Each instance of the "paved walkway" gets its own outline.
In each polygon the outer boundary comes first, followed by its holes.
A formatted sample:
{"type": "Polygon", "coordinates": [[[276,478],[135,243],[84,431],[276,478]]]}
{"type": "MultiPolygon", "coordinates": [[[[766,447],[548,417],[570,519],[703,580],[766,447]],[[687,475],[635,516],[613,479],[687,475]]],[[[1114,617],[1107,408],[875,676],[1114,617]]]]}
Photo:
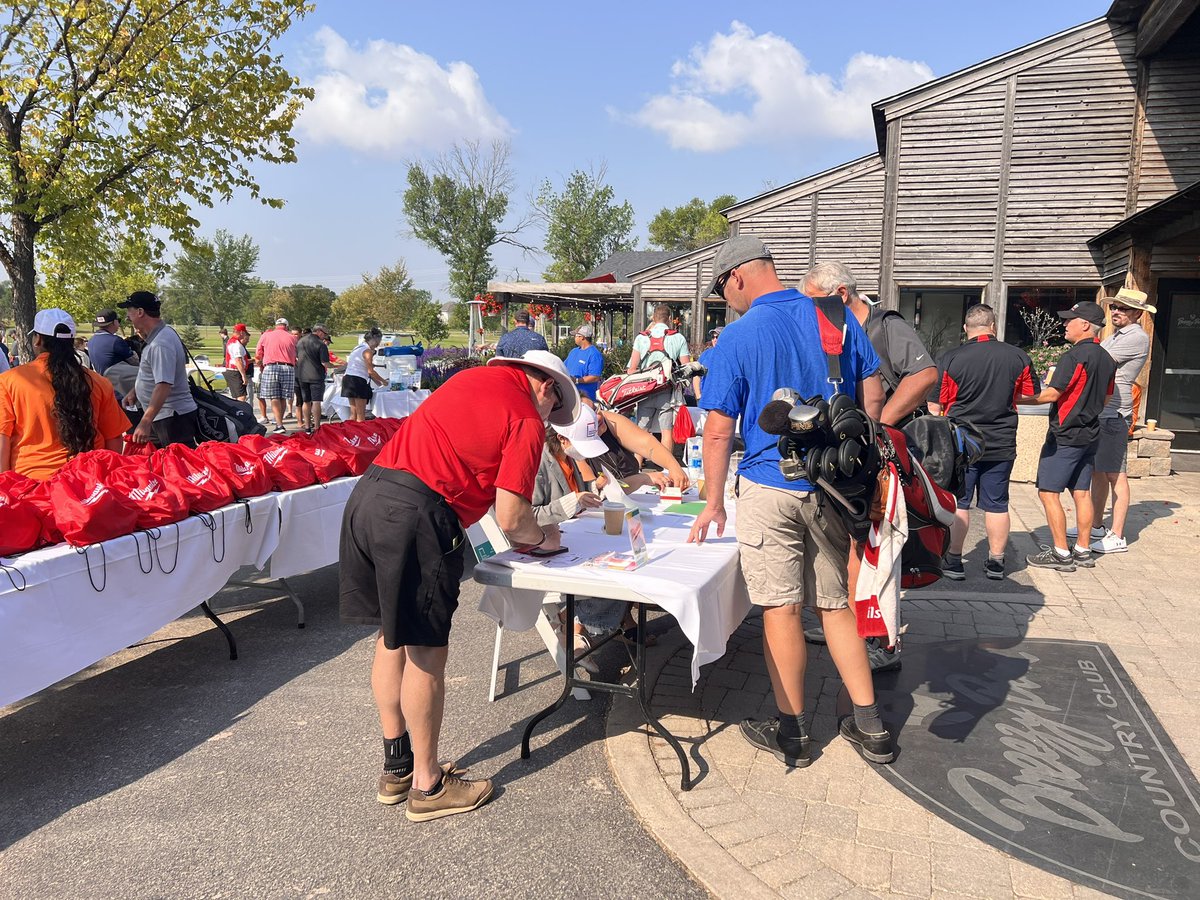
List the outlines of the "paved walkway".
{"type": "MultiPolygon", "coordinates": [[[[693,764],[702,774],[692,792],[679,791],[679,762],[661,738],[648,738],[629,703],[617,702],[610,717],[607,741],[609,760],[636,813],[665,848],[718,897],[997,897],[1078,898],[1102,895],[1005,855],[930,813],[903,794],[836,735],[835,705],[840,684],[825,648],[811,647],[808,706],[814,711],[813,734],[821,755],[808,769],[790,770],[742,740],[736,725],[745,716],[775,714],[761,649],[761,619],[752,615],[737,631],[724,658],[705,669],[696,692],[689,689],[689,645],[674,641],[660,652],[653,700],[671,731],[689,740],[693,764]]],[[[908,646],[978,636],[1064,638],[1108,643],[1194,772],[1200,770],[1200,631],[1196,548],[1200,530],[1200,474],[1136,481],[1128,529],[1130,552],[1102,559],[1095,569],[1066,574],[1024,568],[1023,559],[1047,533],[1034,487],[1014,485],[1009,569],[1021,568],[1002,584],[982,578],[983,532],[976,522],[967,544],[967,582],[942,582],[904,602],[908,646]]]]}

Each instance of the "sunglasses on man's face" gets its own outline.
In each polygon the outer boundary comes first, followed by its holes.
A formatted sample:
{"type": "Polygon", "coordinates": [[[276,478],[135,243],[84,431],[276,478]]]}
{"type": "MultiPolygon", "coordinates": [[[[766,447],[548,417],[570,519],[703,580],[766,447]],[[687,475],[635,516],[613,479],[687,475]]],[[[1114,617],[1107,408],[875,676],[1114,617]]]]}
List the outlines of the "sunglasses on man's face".
{"type": "Polygon", "coordinates": [[[726,285],[732,273],[736,268],[736,267],[721,275],[714,284],[714,291],[721,299],[725,299],[725,295],[724,293],[726,285]]]}
{"type": "Polygon", "coordinates": [[[1131,312],[1133,308],[1122,306],[1114,305],[1110,305],[1110,311],[1114,312],[1118,312],[1123,314],[1127,314],[1131,312]]]}
{"type": "Polygon", "coordinates": [[[552,382],[552,385],[556,400],[552,408],[552,412],[560,410],[563,405],[563,396],[560,387],[557,382],[552,382]]]}

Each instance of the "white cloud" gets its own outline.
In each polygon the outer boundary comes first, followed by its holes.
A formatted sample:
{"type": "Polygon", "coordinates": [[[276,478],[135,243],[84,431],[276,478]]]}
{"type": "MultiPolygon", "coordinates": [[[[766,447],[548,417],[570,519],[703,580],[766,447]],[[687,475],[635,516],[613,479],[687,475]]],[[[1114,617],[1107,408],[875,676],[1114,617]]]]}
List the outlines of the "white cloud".
{"type": "Polygon", "coordinates": [[[854,139],[873,135],[870,103],[933,78],[931,69],[925,63],[864,53],[853,54],[838,77],[811,71],[807,59],[791,42],[770,32],[757,35],[746,25],[734,20],[728,34],[715,34],[706,46],[695,46],[686,60],[679,60],[672,66],[670,92],[652,97],[634,116],[635,122],[665,134],[672,147],[714,153],[750,143],[774,143],[824,137],[854,139]]]}
{"type": "Polygon", "coordinates": [[[405,45],[376,39],[362,48],[353,47],[333,29],[323,26],[315,36],[321,52],[321,72],[308,82],[316,94],[307,105],[298,122],[301,132],[316,143],[337,143],[367,154],[395,157],[445,149],[459,139],[497,139],[512,132],[508,123],[487,100],[477,72],[465,62],[451,62],[443,68],[434,58],[405,45]]]}

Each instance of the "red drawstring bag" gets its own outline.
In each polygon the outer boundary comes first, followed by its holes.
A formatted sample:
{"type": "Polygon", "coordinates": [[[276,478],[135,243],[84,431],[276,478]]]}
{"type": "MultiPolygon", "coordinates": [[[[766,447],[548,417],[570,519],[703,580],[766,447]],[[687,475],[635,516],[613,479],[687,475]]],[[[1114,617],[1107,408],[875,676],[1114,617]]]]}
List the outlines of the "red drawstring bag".
{"type": "Polygon", "coordinates": [[[380,452],[387,439],[373,423],[365,422],[345,422],[338,424],[332,424],[319,429],[314,437],[321,445],[340,455],[346,462],[352,475],[362,475],[380,452]]]}
{"type": "Polygon", "coordinates": [[[408,417],[400,418],[379,418],[371,420],[371,424],[375,426],[379,431],[385,442],[397,433],[408,417]]]}
{"type": "Polygon", "coordinates": [[[211,466],[197,451],[182,444],[171,444],[153,453],[150,459],[150,468],[181,490],[187,499],[191,513],[208,513],[233,502],[234,497],[232,488],[228,481],[211,466]]]}
{"type": "Polygon", "coordinates": [[[0,556],[10,556],[36,548],[42,541],[42,517],[40,511],[25,495],[38,485],[33,479],[11,472],[0,473],[0,556]]]}
{"type": "Polygon", "coordinates": [[[323,484],[335,479],[350,474],[350,465],[342,454],[315,435],[295,434],[288,438],[285,444],[299,454],[312,465],[317,482],[323,484]]]}
{"type": "Polygon", "coordinates": [[[238,445],[244,447],[264,461],[276,489],[286,491],[310,486],[316,483],[316,474],[311,463],[286,442],[274,441],[258,435],[244,435],[238,440],[238,445]]]}
{"type": "Polygon", "coordinates": [[[156,448],[154,444],[150,442],[135,442],[131,439],[131,435],[127,433],[123,436],[124,440],[122,450],[122,455],[136,457],[148,457],[152,455],[156,448]]]}
{"type": "Polygon", "coordinates": [[[40,519],[41,533],[37,546],[47,546],[63,542],[63,536],[55,522],[47,482],[34,480],[14,472],[0,473],[0,491],[6,491],[10,497],[27,501],[33,505],[40,519]]]}
{"type": "Polygon", "coordinates": [[[46,483],[55,524],[65,540],[76,546],[84,546],[128,534],[136,529],[139,510],[134,503],[109,487],[107,483],[111,473],[122,465],[122,455],[108,450],[91,450],[73,457],[46,483]]]}
{"type": "Polygon", "coordinates": [[[672,431],[673,440],[676,445],[683,445],[691,437],[696,436],[695,424],[689,411],[686,406],[680,406],[677,411],[672,431]]]}
{"type": "Polygon", "coordinates": [[[264,460],[248,448],[239,444],[216,441],[208,441],[201,444],[197,452],[229,482],[237,499],[246,499],[261,496],[274,490],[273,478],[264,460]]]}
{"type": "Polygon", "coordinates": [[[151,469],[149,458],[138,456],[134,457],[122,457],[124,464],[113,469],[108,476],[106,483],[110,488],[133,504],[138,510],[137,529],[150,529],[181,521],[189,515],[189,499],[179,487],[151,469]]]}

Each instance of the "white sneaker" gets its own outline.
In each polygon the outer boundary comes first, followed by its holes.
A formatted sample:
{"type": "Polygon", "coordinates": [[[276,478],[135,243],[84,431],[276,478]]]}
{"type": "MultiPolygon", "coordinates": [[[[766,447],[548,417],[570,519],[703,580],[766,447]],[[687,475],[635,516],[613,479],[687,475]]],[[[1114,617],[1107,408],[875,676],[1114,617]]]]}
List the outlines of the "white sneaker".
{"type": "Polygon", "coordinates": [[[1125,539],[1116,535],[1112,530],[1106,532],[1102,539],[1095,541],[1091,544],[1089,549],[1094,553],[1099,553],[1103,554],[1127,552],[1127,543],[1125,539]]]}
{"type": "MultiPolygon", "coordinates": [[[[1098,526],[1093,526],[1090,531],[1090,538],[1094,541],[1098,541],[1104,538],[1109,532],[1104,527],[1098,526]]],[[[1078,527],[1069,527],[1066,532],[1067,536],[1072,539],[1076,538],[1078,534],[1078,527]]]]}

